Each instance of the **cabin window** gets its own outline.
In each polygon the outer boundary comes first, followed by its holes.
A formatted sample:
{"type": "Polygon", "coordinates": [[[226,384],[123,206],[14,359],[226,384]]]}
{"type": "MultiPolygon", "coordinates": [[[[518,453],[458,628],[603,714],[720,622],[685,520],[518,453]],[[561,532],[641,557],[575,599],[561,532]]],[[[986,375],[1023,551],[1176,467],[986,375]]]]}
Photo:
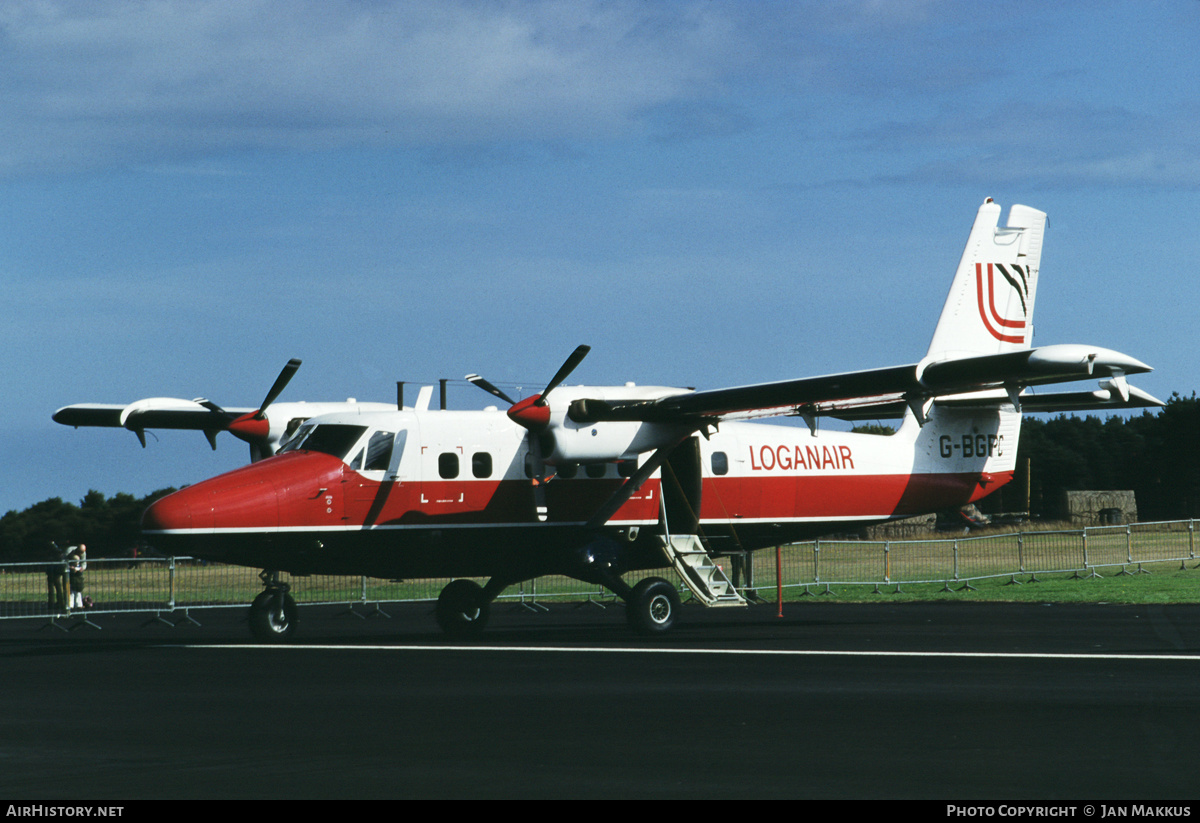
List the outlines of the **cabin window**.
{"type": "Polygon", "coordinates": [[[493,468],[492,457],[489,453],[483,452],[478,452],[472,455],[472,473],[475,478],[487,478],[491,476],[493,468]]]}
{"type": "Polygon", "coordinates": [[[557,477],[564,479],[572,479],[576,477],[579,468],[578,464],[572,463],[566,463],[558,465],[557,477]]]}
{"type": "Polygon", "coordinates": [[[713,453],[711,459],[712,474],[719,476],[727,475],[729,469],[727,453],[718,451],[713,453]]]}
{"type": "Polygon", "coordinates": [[[585,472],[587,477],[595,479],[604,477],[607,471],[607,464],[603,463],[594,463],[585,465],[585,472]]]}
{"type": "Polygon", "coordinates": [[[438,462],[439,476],[444,479],[453,479],[459,476],[459,459],[457,454],[452,452],[439,454],[438,462]]]}
{"type": "Polygon", "coordinates": [[[618,475],[623,478],[631,478],[637,471],[639,462],[635,459],[621,461],[617,463],[618,475]]]}

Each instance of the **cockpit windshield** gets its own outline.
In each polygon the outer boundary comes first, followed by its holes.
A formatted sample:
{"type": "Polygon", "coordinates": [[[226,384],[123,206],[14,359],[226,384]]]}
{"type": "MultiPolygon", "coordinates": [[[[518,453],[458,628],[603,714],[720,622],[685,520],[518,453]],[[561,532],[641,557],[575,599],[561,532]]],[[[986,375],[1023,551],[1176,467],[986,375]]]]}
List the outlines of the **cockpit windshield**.
{"type": "Polygon", "coordinates": [[[282,447],[281,452],[301,450],[316,451],[332,455],[343,460],[366,430],[365,426],[331,424],[306,424],[282,447]]]}

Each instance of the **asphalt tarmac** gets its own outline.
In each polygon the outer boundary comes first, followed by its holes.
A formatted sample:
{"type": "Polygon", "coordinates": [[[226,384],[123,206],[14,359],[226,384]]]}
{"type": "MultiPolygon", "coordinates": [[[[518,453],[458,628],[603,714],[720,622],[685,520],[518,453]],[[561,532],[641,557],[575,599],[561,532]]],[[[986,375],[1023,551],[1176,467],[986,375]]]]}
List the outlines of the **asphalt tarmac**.
{"type": "Polygon", "coordinates": [[[845,604],[815,599],[786,606],[781,619],[772,605],[730,611],[685,607],[682,625],[669,637],[646,641],[626,629],[622,607],[556,605],[541,614],[502,604],[476,646],[457,646],[438,632],[427,604],[388,607],[389,617],[352,615],[330,607],[303,607],[298,641],[282,648],[253,645],[241,610],[206,610],[173,628],[139,616],[97,617],[98,626],[65,631],[40,620],[0,621],[0,800],[132,801],[137,799],[478,798],[783,798],[1057,799],[1094,802],[1196,797],[1195,753],[1200,749],[1196,683],[1200,681],[1200,607],[1012,604],[845,604]]]}

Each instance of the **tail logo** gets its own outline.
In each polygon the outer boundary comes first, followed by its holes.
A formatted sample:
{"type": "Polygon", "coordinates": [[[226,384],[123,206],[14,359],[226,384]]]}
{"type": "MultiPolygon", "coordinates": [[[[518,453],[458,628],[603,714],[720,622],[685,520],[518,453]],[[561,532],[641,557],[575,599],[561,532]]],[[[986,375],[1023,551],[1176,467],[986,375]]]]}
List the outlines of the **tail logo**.
{"type": "Polygon", "coordinates": [[[1000,342],[1024,344],[1028,320],[1029,267],[1012,264],[976,263],[977,300],[980,317],[987,331],[1000,342]],[[1014,293],[1019,300],[1021,316],[1018,320],[1006,315],[1014,309],[1011,297],[1014,293]],[[997,290],[1001,293],[1001,304],[1009,307],[1003,316],[997,309],[997,290]],[[998,279],[997,274],[1004,279],[998,279]]]}

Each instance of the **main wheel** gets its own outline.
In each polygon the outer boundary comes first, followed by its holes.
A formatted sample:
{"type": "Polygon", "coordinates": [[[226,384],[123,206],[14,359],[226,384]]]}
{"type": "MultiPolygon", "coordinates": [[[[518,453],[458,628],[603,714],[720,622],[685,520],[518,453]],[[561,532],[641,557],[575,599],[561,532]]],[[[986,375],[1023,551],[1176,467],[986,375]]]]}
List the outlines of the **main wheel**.
{"type": "Polygon", "coordinates": [[[641,633],[653,635],[665,633],[674,627],[681,603],[677,590],[667,580],[653,577],[642,580],[633,588],[631,596],[627,603],[627,618],[632,628],[641,633]]]}
{"type": "Polygon", "coordinates": [[[477,634],[483,630],[487,623],[490,613],[490,604],[484,597],[482,587],[473,581],[466,579],[459,579],[453,581],[444,587],[438,599],[435,609],[436,620],[444,632],[453,635],[464,635],[477,634]]]}
{"type": "Polygon", "coordinates": [[[252,635],[261,642],[270,643],[286,641],[295,633],[298,617],[298,609],[292,597],[288,593],[275,590],[268,590],[259,594],[252,603],[249,610],[249,622],[252,635]]]}

